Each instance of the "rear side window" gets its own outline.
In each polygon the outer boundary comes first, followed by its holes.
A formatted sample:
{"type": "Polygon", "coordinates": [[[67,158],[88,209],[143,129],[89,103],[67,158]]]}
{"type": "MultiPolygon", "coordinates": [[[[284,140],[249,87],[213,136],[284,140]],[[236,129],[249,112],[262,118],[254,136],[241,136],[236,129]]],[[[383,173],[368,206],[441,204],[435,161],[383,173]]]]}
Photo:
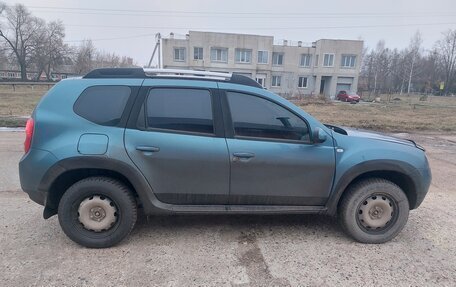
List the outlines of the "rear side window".
{"type": "Polygon", "coordinates": [[[215,133],[214,132],[212,111],[211,96],[209,90],[191,89],[157,88],[150,90],[146,103],[146,120],[147,128],[152,128],[178,131],[211,134],[215,133]]]}
{"type": "Polygon", "coordinates": [[[108,126],[114,126],[118,125],[127,102],[131,93],[130,87],[124,86],[94,86],[86,89],[79,97],[74,106],[75,113],[88,120],[97,124],[108,126]]]}

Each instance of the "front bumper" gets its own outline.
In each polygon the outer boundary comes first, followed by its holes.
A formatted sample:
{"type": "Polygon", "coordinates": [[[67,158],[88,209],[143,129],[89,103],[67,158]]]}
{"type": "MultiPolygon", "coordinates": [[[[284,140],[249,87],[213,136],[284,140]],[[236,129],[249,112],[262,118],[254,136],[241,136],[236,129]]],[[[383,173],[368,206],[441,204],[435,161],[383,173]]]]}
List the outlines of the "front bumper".
{"type": "Polygon", "coordinates": [[[417,187],[416,194],[416,198],[415,205],[410,207],[410,209],[415,209],[420,206],[423,201],[429,190],[432,179],[432,175],[429,166],[427,168],[421,169],[419,171],[420,185],[421,186],[417,187]]]}

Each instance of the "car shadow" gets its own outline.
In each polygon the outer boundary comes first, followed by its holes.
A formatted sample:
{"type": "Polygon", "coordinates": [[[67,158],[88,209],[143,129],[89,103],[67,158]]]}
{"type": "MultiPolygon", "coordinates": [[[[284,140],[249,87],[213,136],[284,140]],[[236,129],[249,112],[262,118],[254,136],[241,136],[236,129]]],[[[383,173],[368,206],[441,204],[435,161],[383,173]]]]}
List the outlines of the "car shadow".
{"type": "Polygon", "coordinates": [[[143,214],[139,214],[137,224],[131,235],[132,240],[145,236],[151,237],[151,234],[158,236],[166,234],[172,234],[175,236],[186,236],[196,230],[209,233],[218,232],[222,230],[230,233],[237,234],[248,232],[254,230],[258,233],[295,233],[299,235],[315,235],[325,237],[333,236],[338,237],[345,236],[334,217],[322,215],[288,214],[256,215],[245,214],[209,214],[205,215],[185,214],[156,215],[148,216],[143,214]]]}

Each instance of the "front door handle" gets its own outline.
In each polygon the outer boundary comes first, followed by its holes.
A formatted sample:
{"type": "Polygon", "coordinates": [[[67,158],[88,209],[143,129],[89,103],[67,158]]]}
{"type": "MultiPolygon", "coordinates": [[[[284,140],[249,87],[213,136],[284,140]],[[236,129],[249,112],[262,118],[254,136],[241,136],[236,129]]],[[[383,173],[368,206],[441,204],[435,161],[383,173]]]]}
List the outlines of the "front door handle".
{"type": "Polygon", "coordinates": [[[237,153],[233,153],[233,161],[247,161],[255,156],[253,153],[245,152],[235,152],[237,153]]]}
{"type": "Polygon", "coordinates": [[[160,148],[159,147],[151,146],[138,146],[137,145],[136,150],[146,152],[156,152],[160,151],[160,148]]]}

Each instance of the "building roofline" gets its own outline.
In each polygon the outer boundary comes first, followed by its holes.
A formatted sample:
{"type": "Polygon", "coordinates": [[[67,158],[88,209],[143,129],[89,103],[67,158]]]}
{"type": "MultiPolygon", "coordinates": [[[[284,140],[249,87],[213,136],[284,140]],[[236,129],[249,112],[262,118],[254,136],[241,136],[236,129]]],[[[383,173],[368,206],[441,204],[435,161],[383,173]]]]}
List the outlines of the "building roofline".
{"type": "Polygon", "coordinates": [[[324,40],[333,41],[345,41],[360,42],[364,42],[364,40],[360,40],[346,39],[335,39],[325,38],[321,38],[323,39],[319,39],[314,42],[316,42],[324,40]]]}
{"type": "Polygon", "coordinates": [[[261,37],[270,38],[274,39],[274,36],[268,35],[251,34],[239,33],[222,32],[206,31],[189,30],[189,34],[193,32],[202,33],[210,33],[217,34],[234,35],[234,36],[237,35],[248,36],[261,37]]]}
{"type": "MultiPolygon", "coordinates": [[[[273,42],[273,46],[282,46],[284,45],[277,44],[276,45],[274,41],[286,40],[290,43],[292,43],[296,42],[296,43],[300,42],[305,45],[301,46],[303,47],[307,47],[311,46],[307,44],[322,41],[344,41],[357,42],[364,43],[364,40],[344,39],[339,39],[323,38],[310,42],[306,42],[299,40],[291,40],[279,38],[272,35],[265,35],[253,34],[239,33],[225,32],[209,31],[189,30],[188,35],[195,33],[219,34],[235,36],[259,37],[271,39],[273,42]]],[[[172,39],[177,40],[188,40],[186,39],[173,38],[167,37],[163,37],[164,40],[172,39]]],[[[297,46],[295,45],[285,45],[288,46],[297,46]]]]}

